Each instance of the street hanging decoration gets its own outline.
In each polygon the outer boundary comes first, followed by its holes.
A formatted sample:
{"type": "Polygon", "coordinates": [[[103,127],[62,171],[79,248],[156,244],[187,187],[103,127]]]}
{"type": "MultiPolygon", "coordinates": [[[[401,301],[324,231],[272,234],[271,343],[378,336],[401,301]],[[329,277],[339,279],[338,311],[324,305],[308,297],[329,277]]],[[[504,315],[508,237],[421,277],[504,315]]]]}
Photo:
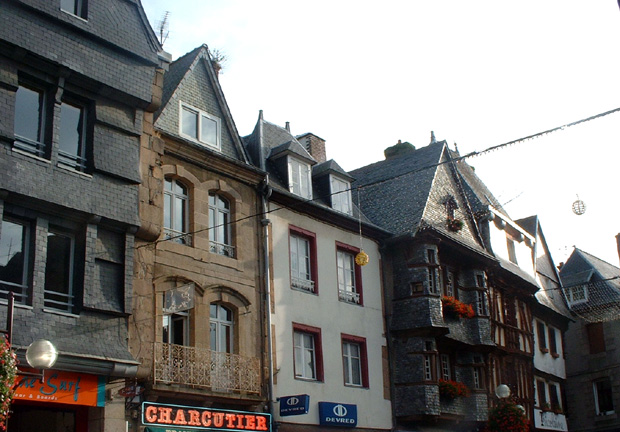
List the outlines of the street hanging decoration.
{"type": "Polygon", "coordinates": [[[364,251],[362,245],[363,241],[362,232],[361,213],[361,209],[360,194],[359,193],[360,189],[358,186],[357,190],[358,214],[359,235],[360,243],[360,251],[355,257],[355,263],[360,266],[364,266],[369,263],[369,256],[364,251]]]}
{"type": "Polygon", "coordinates": [[[577,196],[577,200],[573,202],[572,207],[572,211],[577,215],[582,215],[584,214],[586,210],[586,206],[584,202],[580,200],[578,194],[577,196]]]}

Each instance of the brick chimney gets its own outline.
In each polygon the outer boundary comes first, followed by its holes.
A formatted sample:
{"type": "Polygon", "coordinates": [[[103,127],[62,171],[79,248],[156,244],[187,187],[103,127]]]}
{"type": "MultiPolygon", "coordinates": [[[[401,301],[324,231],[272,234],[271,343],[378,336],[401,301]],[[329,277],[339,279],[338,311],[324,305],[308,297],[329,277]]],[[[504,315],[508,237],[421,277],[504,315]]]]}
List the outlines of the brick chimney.
{"type": "Polygon", "coordinates": [[[307,133],[297,138],[300,143],[310,154],[318,163],[326,162],[326,153],[325,140],[311,133],[307,133]]]}

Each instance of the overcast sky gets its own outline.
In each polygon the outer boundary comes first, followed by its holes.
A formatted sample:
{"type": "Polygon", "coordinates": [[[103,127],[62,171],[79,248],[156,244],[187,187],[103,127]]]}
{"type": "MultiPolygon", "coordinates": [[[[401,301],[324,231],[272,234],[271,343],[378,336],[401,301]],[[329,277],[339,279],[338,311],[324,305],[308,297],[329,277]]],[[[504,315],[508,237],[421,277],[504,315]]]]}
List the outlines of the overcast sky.
{"type": "MultiPolygon", "coordinates": [[[[384,159],[383,150],[402,139],[419,148],[428,144],[432,129],[437,139],[456,145],[462,155],[521,138],[620,107],[620,10],[616,0],[435,1],[295,0],[141,0],[151,23],[156,30],[168,10],[169,34],[164,47],[175,59],[203,43],[227,55],[220,81],[240,134],[250,134],[262,108],[266,120],[282,126],[289,120],[293,134],[312,132],[327,140],[327,155],[348,171],[384,159]]],[[[556,264],[566,259],[573,245],[619,266],[615,237],[620,231],[620,209],[618,171],[620,156],[620,112],[593,121],[468,160],[514,220],[538,214],[556,264]],[[571,210],[578,196],[587,206],[586,213],[578,217],[571,210]]]]}

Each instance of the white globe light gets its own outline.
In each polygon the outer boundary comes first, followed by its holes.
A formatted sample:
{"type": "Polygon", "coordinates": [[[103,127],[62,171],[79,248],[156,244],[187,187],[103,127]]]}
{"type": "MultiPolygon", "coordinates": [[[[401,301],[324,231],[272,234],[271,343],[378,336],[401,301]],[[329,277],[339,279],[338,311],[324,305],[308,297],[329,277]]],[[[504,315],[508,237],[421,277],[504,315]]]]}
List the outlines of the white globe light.
{"type": "Polygon", "coordinates": [[[524,415],[525,413],[525,408],[521,405],[516,405],[516,409],[517,407],[524,415]]]}
{"type": "Polygon", "coordinates": [[[39,339],[30,344],[26,351],[26,360],[31,367],[37,369],[49,369],[54,365],[58,357],[58,352],[53,344],[49,341],[43,339],[39,339]]]}
{"type": "Polygon", "coordinates": [[[509,387],[505,384],[501,384],[495,389],[495,393],[498,398],[507,398],[511,395],[511,391],[509,387]]]}

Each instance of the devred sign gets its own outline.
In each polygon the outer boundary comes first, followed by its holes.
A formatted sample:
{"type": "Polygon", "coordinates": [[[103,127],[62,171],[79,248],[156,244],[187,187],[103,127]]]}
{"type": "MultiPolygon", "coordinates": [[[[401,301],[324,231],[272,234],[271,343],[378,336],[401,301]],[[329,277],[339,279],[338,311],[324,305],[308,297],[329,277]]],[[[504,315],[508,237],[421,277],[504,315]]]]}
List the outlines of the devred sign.
{"type": "Polygon", "coordinates": [[[182,406],[144,402],[142,406],[142,424],[149,426],[180,427],[201,430],[232,431],[271,431],[271,415],[265,413],[243,412],[197,407],[182,406]]]}

